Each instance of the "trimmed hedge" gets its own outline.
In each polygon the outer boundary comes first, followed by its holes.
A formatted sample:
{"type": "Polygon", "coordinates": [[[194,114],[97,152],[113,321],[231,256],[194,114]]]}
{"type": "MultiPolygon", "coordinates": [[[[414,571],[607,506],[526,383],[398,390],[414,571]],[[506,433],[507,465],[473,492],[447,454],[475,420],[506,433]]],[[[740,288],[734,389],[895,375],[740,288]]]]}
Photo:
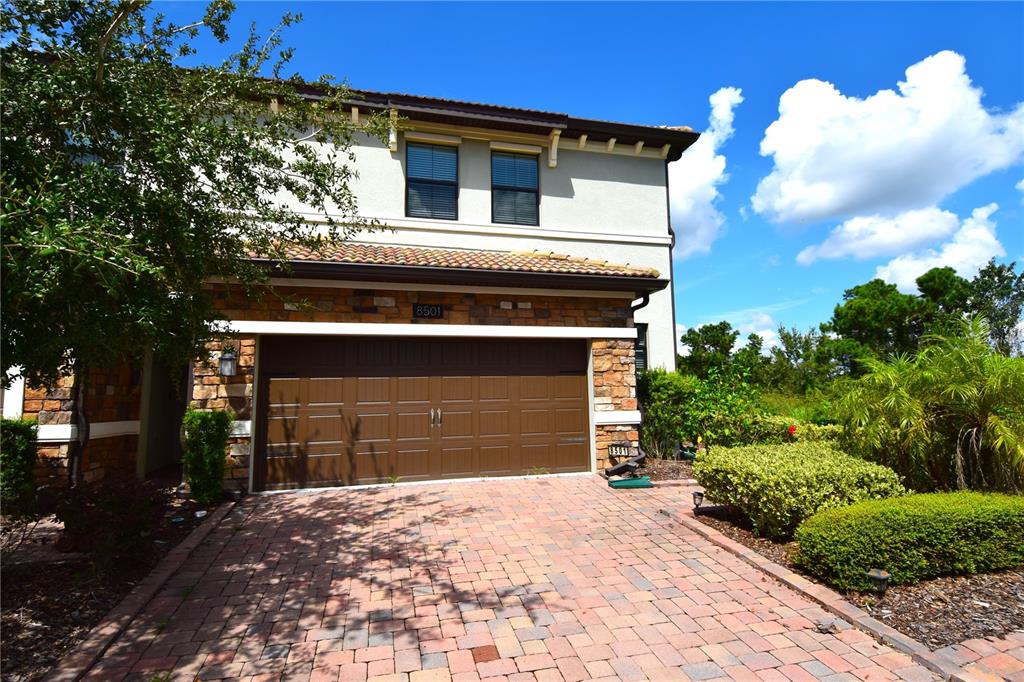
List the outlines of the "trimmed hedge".
{"type": "Polygon", "coordinates": [[[837,441],[843,431],[843,427],[838,425],[821,425],[802,422],[789,417],[774,415],[759,415],[753,419],[749,432],[746,435],[747,442],[757,444],[781,444],[795,442],[808,442],[837,441]]]}
{"type": "Polygon", "coordinates": [[[910,583],[947,574],[968,574],[1024,566],[1024,497],[973,492],[910,495],[895,499],[865,501],[845,508],[822,511],[801,524],[795,535],[800,546],[793,559],[815,575],[842,589],[864,590],[871,587],[864,574],[872,568],[882,568],[890,572],[890,584],[910,583]]]}
{"type": "Polygon", "coordinates": [[[34,477],[34,470],[37,458],[37,425],[35,421],[22,419],[18,420],[0,419],[0,504],[5,515],[21,516],[31,514],[36,488],[34,477]]]}
{"type": "Polygon", "coordinates": [[[710,500],[736,507],[747,515],[758,535],[775,538],[788,538],[801,522],[821,510],[843,506],[866,499],[876,499],[902,495],[906,492],[895,472],[885,467],[852,457],[823,442],[778,445],[756,445],[731,448],[714,448],[699,455],[694,464],[694,474],[710,500]]]}
{"type": "Polygon", "coordinates": [[[219,500],[223,493],[225,466],[233,416],[229,411],[200,411],[191,409],[186,412],[183,421],[185,435],[183,453],[183,462],[186,480],[193,498],[203,505],[208,505],[219,500]]]}

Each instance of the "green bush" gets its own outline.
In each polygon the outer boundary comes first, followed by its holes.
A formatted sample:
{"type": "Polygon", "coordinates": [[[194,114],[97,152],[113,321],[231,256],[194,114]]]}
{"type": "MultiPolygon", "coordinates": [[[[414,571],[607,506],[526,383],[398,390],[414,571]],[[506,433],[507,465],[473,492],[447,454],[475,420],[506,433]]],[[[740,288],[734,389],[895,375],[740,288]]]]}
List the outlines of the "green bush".
{"type": "Polygon", "coordinates": [[[207,411],[189,410],[184,417],[183,423],[185,432],[183,459],[186,480],[189,486],[193,498],[202,504],[207,505],[220,499],[222,495],[227,449],[233,417],[232,413],[225,411],[207,411]]]}
{"type": "Polygon", "coordinates": [[[758,445],[730,448],[714,448],[699,455],[694,465],[694,474],[710,500],[735,507],[747,515],[759,535],[776,538],[787,538],[801,522],[820,510],[847,505],[857,501],[902,495],[906,492],[895,473],[885,467],[852,457],[823,442],[810,442],[781,445],[758,445]]]}
{"type": "Polygon", "coordinates": [[[37,458],[36,440],[37,436],[37,423],[29,420],[18,420],[0,419],[0,504],[5,515],[12,516],[20,516],[31,515],[34,507],[35,490],[34,471],[37,458]]]}
{"type": "Polygon", "coordinates": [[[162,521],[167,504],[167,491],[132,477],[107,477],[95,483],[79,483],[62,494],[56,506],[56,517],[65,525],[61,542],[62,548],[69,551],[91,552],[95,566],[101,571],[115,570],[124,562],[143,562],[150,557],[154,548],[153,533],[162,521]]]}
{"type": "Polygon", "coordinates": [[[914,495],[888,500],[874,500],[820,512],[800,525],[796,533],[799,548],[794,558],[801,566],[839,588],[863,590],[871,587],[864,574],[871,568],[882,568],[890,572],[892,584],[910,583],[947,574],[967,574],[1024,566],[1024,497],[971,492],[914,495]]]}
{"type": "Polygon", "coordinates": [[[917,356],[901,356],[886,361],[865,359],[867,374],[849,385],[847,394],[837,403],[838,414],[846,424],[843,446],[850,452],[881,463],[899,472],[915,489],[926,491],[965,489],[1024,492],[1024,358],[1003,356],[989,346],[989,327],[981,320],[962,322],[958,333],[950,336],[928,336],[917,356]]]}
{"type": "Polygon", "coordinates": [[[701,382],[695,377],[659,369],[638,373],[638,395],[643,414],[641,445],[645,452],[653,457],[662,458],[672,456],[680,442],[694,438],[687,408],[697,394],[701,382]]]}

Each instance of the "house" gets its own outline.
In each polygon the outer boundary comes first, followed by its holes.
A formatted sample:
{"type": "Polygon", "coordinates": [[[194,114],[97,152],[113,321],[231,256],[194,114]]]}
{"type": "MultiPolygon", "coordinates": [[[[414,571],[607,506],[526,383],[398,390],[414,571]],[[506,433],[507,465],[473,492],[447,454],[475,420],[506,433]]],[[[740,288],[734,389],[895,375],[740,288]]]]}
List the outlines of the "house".
{"type": "MultiPolygon", "coordinates": [[[[353,147],[359,176],[353,184],[361,213],[393,229],[363,234],[320,255],[293,248],[290,271],[274,271],[271,282],[278,295],[252,301],[228,282],[210,282],[219,310],[232,329],[238,361],[234,373],[196,362],[191,368],[162,368],[150,360],[141,367],[91,373],[87,400],[91,437],[80,467],[87,480],[118,471],[145,475],[177,459],[177,419],[186,397],[199,408],[233,410],[236,416],[230,486],[264,490],[350,484],[598,470],[613,456],[635,452],[638,445],[636,367],[675,365],[675,343],[667,164],[678,158],[699,136],[687,128],[652,127],[577,118],[564,114],[389,93],[361,92],[347,112],[355,122],[369,111],[397,111],[403,122],[385,142],[361,135],[353,147]]],[[[47,391],[10,389],[4,399],[5,416],[34,415],[39,419],[41,453],[58,463],[77,434],[69,414],[70,382],[47,391]]]]}

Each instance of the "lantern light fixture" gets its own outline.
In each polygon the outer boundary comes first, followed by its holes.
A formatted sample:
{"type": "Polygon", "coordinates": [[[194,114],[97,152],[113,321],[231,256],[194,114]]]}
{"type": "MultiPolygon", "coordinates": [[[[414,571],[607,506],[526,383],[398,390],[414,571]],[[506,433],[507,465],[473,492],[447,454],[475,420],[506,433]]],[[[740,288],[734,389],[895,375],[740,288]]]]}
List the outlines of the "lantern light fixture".
{"type": "Polygon", "coordinates": [[[238,357],[237,350],[232,346],[227,346],[222,351],[219,360],[219,371],[222,376],[236,376],[238,367],[238,357]]]}
{"type": "Polygon", "coordinates": [[[697,513],[703,502],[704,498],[704,491],[695,491],[692,493],[694,509],[695,514],[697,513]]]}

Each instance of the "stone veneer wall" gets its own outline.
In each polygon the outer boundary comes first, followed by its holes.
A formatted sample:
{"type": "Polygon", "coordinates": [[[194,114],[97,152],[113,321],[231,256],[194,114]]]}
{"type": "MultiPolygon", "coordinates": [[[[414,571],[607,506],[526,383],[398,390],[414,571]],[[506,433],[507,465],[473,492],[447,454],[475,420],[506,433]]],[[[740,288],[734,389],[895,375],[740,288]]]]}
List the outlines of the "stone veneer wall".
{"type": "MultiPolygon", "coordinates": [[[[637,409],[635,358],[635,345],[633,340],[595,340],[590,344],[593,360],[594,412],[619,410],[630,411],[637,409]]],[[[626,445],[636,450],[639,446],[638,424],[611,424],[595,426],[596,436],[597,468],[599,472],[616,460],[608,455],[608,445],[626,445]]]]}
{"type": "MultiPolygon", "coordinates": [[[[141,392],[141,372],[128,364],[113,368],[95,368],[90,370],[86,391],[86,414],[91,424],[103,422],[134,421],[139,419],[141,392]]],[[[127,435],[108,438],[91,438],[85,449],[79,471],[83,481],[96,481],[110,474],[133,475],[138,451],[138,435],[127,435]]],[[[22,418],[35,419],[40,426],[72,424],[74,377],[61,376],[53,387],[26,387],[23,406],[22,418]]],[[[37,481],[53,485],[63,485],[67,479],[67,466],[70,447],[69,443],[42,443],[37,448],[39,459],[36,470],[37,481]]]]}
{"type": "MultiPolygon", "coordinates": [[[[222,284],[211,287],[215,305],[225,319],[312,322],[418,323],[428,327],[435,324],[632,327],[631,301],[621,298],[427,292],[319,287],[279,287],[259,300],[246,298],[240,288],[222,284]],[[411,312],[415,303],[444,305],[446,318],[438,320],[414,319],[411,312]]],[[[232,341],[239,346],[239,368],[236,377],[221,377],[216,366],[222,343],[210,343],[211,362],[194,364],[192,404],[196,409],[231,409],[239,420],[254,420],[252,399],[254,394],[256,338],[240,336],[232,341]]],[[[594,340],[591,345],[594,368],[594,398],[596,411],[637,410],[634,344],[632,340],[594,340]]],[[[596,426],[598,468],[608,466],[607,446],[612,443],[639,446],[637,424],[596,426]]],[[[251,452],[251,438],[232,438],[226,488],[247,487],[251,452]]]]}

